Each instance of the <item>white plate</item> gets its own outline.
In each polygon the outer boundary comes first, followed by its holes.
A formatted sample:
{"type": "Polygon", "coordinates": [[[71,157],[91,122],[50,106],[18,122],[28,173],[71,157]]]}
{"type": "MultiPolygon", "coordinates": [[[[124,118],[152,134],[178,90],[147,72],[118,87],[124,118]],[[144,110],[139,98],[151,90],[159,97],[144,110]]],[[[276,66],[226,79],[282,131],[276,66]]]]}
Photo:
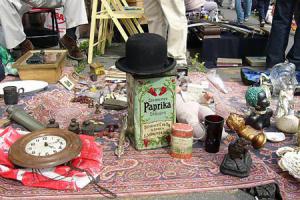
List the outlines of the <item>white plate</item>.
{"type": "Polygon", "coordinates": [[[3,88],[7,86],[15,86],[18,88],[16,89],[23,88],[24,88],[24,93],[35,92],[39,91],[47,87],[48,85],[48,83],[44,81],[30,80],[24,80],[22,81],[12,81],[1,83],[0,84],[0,95],[3,95],[3,88]]]}
{"type": "Polygon", "coordinates": [[[277,156],[281,157],[284,156],[285,153],[289,152],[293,152],[294,150],[294,148],[286,146],[287,147],[282,147],[276,150],[276,152],[277,156]]]}
{"type": "Polygon", "coordinates": [[[265,132],[265,134],[268,140],[272,142],[280,142],[285,140],[285,136],[284,133],[280,132],[265,132]]]}

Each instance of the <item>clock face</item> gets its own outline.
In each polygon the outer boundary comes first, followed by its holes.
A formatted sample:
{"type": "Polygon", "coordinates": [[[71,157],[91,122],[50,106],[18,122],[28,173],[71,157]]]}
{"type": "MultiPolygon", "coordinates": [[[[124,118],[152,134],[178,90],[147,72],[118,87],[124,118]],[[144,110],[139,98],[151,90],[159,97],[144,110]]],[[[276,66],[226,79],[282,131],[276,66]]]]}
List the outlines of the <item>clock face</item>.
{"type": "Polygon", "coordinates": [[[49,156],[57,153],[62,151],[62,150],[66,148],[66,140],[63,138],[58,136],[52,135],[48,136],[43,136],[35,138],[28,142],[25,147],[25,152],[28,154],[35,156],[49,156]]]}
{"type": "Polygon", "coordinates": [[[54,167],[63,164],[78,156],[80,154],[82,146],[81,140],[78,135],[66,130],[57,128],[48,128],[36,131],[35,131],[24,136],[17,140],[10,148],[8,153],[8,157],[11,162],[18,166],[29,168],[34,168],[36,169],[54,167]]]}

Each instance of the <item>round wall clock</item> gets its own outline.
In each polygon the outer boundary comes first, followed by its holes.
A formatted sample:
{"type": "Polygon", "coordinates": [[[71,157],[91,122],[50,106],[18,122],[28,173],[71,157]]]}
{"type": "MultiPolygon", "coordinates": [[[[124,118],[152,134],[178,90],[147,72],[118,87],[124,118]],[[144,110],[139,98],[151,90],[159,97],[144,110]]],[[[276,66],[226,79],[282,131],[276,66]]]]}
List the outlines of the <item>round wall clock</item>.
{"type": "Polygon", "coordinates": [[[48,128],[42,130],[36,131],[24,136],[16,141],[10,148],[8,153],[9,159],[14,164],[22,167],[31,168],[45,168],[54,167],[61,164],[65,163],[78,156],[81,151],[82,144],[79,136],[69,131],[61,129],[55,128],[48,128]]]}

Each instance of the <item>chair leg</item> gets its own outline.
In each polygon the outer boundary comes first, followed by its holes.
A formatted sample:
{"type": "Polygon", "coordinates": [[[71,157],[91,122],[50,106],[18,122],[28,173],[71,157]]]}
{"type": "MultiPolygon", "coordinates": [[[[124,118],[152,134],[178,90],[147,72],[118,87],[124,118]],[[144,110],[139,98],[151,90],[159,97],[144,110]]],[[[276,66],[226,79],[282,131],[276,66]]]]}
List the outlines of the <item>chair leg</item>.
{"type": "Polygon", "coordinates": [[[89,42],[88,59],[88,63],[90,64],[92,63],[93,55],[94,41],[96,25],[96,16],[97,12],[98,0],[93,0],[92,13],[91,20],[90,37],[89,42]]]}
{"type": "Polygon", "coordinates": [[[102,29],[101,34],[101,38],[99,38],[101,41],[101,47],[99,44],[98,49],[102,55],[103,54],[105,53],[105,49],[107,37],[108,25],[108,19],[103,19],[103,23],[101,24],[103,28],[102,29]]]}
{"type": "Polygon", "coordinates": [[[133,21],[139,31],[139,33],[144,33],[144,31],[141,26],[137,19],[133,19],[133,21]]]}
{"type": "Polygon", "coordinates": [[[125,41],[129,40],[128,39],[128,36],[122,26],[118,20],[119,19],[113,18],[112,19],[114,23],[118,29],[124,40],[125,41]]]}
{"type": "Polygon", "coordinates": [[[108,46],[111,46],[112,40],[114,33],[114,29],[113,31],[114,25],[114,23],[109,19],[108,21],[109,25],[109,29],[108,36],[107,40],[108,46]]]}

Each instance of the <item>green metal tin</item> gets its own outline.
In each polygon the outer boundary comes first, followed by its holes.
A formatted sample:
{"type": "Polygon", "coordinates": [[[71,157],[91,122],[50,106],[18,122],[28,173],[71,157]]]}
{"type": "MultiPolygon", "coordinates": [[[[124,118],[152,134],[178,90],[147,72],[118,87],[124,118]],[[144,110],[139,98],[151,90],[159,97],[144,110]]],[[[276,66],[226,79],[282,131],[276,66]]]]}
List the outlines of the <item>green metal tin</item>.
{"type": "Polygon", "coordinates": [[[176,119],[175,109],[176,83],[176,78],[173,74],[157,77],[135,77],[130,74],[127,74],[128,108],[128,127],[127,131],[131,140],[134,144],[135,148],[139,150],[159,148],[160,147],[168,146],[170,141],[170,135],[172,131],[172,126],[176,119]]]}

